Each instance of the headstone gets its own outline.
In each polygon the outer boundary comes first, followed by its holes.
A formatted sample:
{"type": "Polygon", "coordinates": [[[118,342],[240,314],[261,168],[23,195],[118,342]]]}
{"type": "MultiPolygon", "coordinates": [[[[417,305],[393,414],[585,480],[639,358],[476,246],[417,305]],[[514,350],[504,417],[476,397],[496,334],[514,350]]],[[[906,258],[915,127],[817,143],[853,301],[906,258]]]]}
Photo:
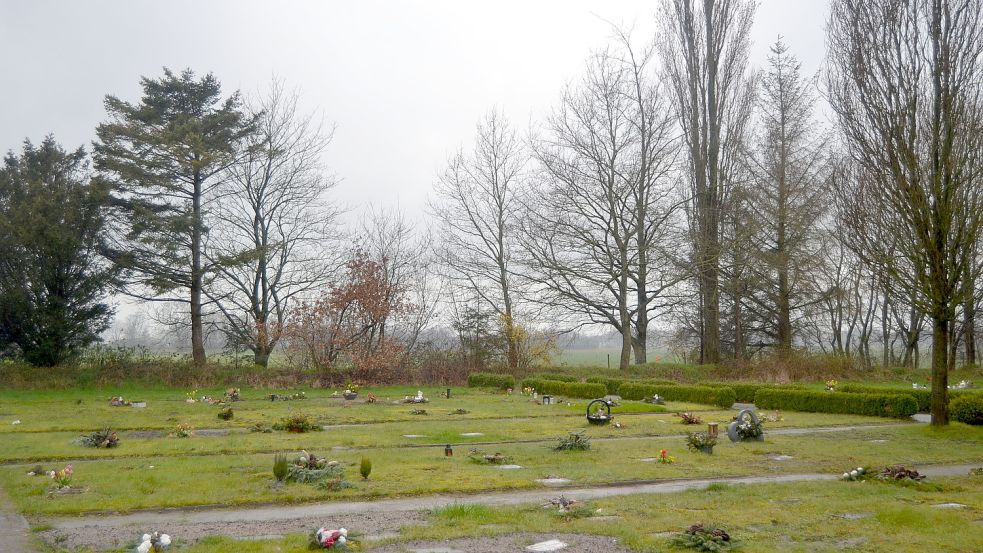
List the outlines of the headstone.
{"type": "Polygon", "coordinates": [[[468,433],[464,433],[460,434],[461,436],[466,437],[472,437],[483,436],[484,434],[480,432],[466,432],[468,433]]]}
{"type": "Polygon", "coordinates": [[[409,439],[418,438],[424,438],[428,436],[416,434],[407,434],[402,436],[405,438],[411,438],[409,439]]]}
{"type": "Polygon", "coordinates": [[[571,483],[571,480],[565,478],[553,477],[536,480],[539,483],[548,486],[563,486],[571,483]]]}
{"type": "Polygon", "coordinates": [[[941,504],[933,505],[933,507],[941,509],[959,509],[967,507],[966,505],[958,503],[945,503],[941,504]]]}
{"type": "Polygon", "coordinates": [[[504,470],[514,470],[523,468],[522,466],[514,464],[508,464],[506,465],[500,465],[496,466],[496,468],[504,470]]]}

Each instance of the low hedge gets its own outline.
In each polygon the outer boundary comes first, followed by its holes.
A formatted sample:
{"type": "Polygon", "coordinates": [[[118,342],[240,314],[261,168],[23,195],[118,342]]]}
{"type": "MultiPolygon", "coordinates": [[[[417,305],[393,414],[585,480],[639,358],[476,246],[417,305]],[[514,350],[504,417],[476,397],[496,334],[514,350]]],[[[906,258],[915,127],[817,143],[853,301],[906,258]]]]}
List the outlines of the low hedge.
{"type": "Polygon", "coordinates": [[[788,385],[761,383],[731,382],[706,382],[699,385],[714,387],[727,387],[731,388],[735,391],[737,402],[746,403],[753,403],[758,390],[765,389],[805,389],[797,385],[788,385]]]}
{"type": "Polygon", "coordinates": [[[953,420],[973,425],[983,425],[983,394],[962,394],[952,399],[949,404],[950,416],[953,420]]]}
{"type": "Polygon", "coordinates": [[[918,412],[918,402],[913,396],[905,394],[885,394],[813,391],[790,389],[772,389],[764,388],[757,392],[754,399],[755,406],[760,409],[770,409],[875,416],[899,418],[906,418],[918,412]]]}
{"type": "MultiPolygon", "coordinates": [[[[838,391],[853,393],[894,394],[905,395],[909,395],[915,398],[918,403],[919,412],[929,412],[931,409],[931,389],[882,388],[857,384],[844,384],[838,387],[838,391]]],[[[957,398],[967,396],[977,396],[983,399],[983,392],[976,390],[948,390],[950,405],[957,398]]]]}
{"type": "Polygon", "coordinates": [[[670,401],[682,401],[694,403],[713,405],[728,408],[736,402],[736,393],[732,388],[726,387],[691,386],[678,385],[656,384],[630,382],[620,386],[618,393],[622,398],[629,400],[641,400],[657,394],[670,401]]]}
{"type": "Polygon", "coordinates": [[[547,380],[565,382],[577,382],[582,381],[580,377],[574,375],[553,373],[538,373],[530,376],[529,378],[543,380],[547,380]]]}
{"type": "Polygon", "coordinates": [[[591,383],[567,382],[534,378],[527,378],[522,381],[523,388],[529,387],[534,389],[541,394],[549,394],[573,398],[592,399],[603,397],[607,394],[607,389],[603,384],[591,383]]]}
{"type": "Polygon", "coordinates": [[[503,374],[483,373],[477,372],[468,375],[468,387],[483,387],[503,389],[515,387],[515,381],[513,375],[503,374]]]}

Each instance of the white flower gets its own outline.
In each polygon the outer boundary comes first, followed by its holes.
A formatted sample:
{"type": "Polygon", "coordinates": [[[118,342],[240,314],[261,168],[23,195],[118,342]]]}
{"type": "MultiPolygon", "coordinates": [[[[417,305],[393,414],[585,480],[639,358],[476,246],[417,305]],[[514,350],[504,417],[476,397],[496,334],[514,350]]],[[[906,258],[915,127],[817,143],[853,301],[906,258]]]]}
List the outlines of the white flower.
{"type": "Polygon", "coordinates": [[[852,477],[856,477],[859,474],[857,470],[854,470],[850,472],[850,476],[852,477]]]}
{"type": "Polygon", "coordinates": [[[151,535],[149,534],[144,534],[141,539],[142,542],[149,542],[151,539],[151,535]]]}
{"type": "Polygon", "coordinates": [[[348,533],[347,529],[343,528],[340,528],[339,531],[342,536],[346,536],[346,538],[348,533]]]}
{"type": "Polygon", "coordinates": [[[137,548],[137,552],[140,553],[148,553],[152,547],[150,541],[143,541],[137,548]]]}
{"type": "Polygon", "coordinates": [[[844,479],[848,479],[850,476],[850,474],[848,473],[843,473],[842,478],[844,479]]]}
{"type": "Polygon", "coordinates": [[[161,534],[160,538],[159,539],[159,543],[163,546],[169,546],[171,542],[171,539],[169,535],[165,534],[161,534]]]}
{"type": "Polygon", "coordinates": [[[859,474],[863,474],[865,471],[863,467],[859,467],[856,470],[859,474]]]}
{"type": "Polygon", "coordinates": [[[10,424],[15,425],[17,425],[21,424],[21,421],[19,420],[15,420],[10,424]]]}
{"type": "Polygon", "coordinates": [[[346,543],[346,537],[343,535],[337,539],[337,543],[342,545],[346,543]]]}

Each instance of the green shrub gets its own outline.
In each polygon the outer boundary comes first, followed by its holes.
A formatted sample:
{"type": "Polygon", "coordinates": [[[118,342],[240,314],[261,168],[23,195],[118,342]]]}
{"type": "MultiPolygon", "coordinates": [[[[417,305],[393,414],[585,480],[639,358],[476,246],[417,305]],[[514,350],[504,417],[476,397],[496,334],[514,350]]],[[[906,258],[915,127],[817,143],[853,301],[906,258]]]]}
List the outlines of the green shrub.
{"type": "Polygon", "coordinates": [[[572,382],[567,382],[530,378],[522,380],[522,386],[532,388],[541,394],[548,394],[573,398],[590,399],[604,397],[607,393],[607,389],[603,384],[572,382]]]}
{"type": "Polygon", "coordinates": [[[559,438],[558,443],[553,449],[558,451],[589,450],[591,446],[590,438],[585,435],[583,431],[578,432],[571,432],[568,436],[559,438]]]}
{"type": "Polygon", "coordinates": [[[580,382],[581,378],[575,375],[555,373],[538,373],[531,376],[531,378],[542,380],[548,380],[564,382],[580,382]]]}
{"type": "Polygon", "coordinates": [[[901,418],[909,417],[918,411],[918,404],[913,396],[905,394],[869,394],[799,390],[791,389],[766,389],[759,390],[756,394],[754,404],[760,409],[769,409],[846,414],[901,418]]]}
{"type": "Polygon", "coordinates": [[[505,374],[479,373],[472,373],[468,375],[468,387],[482,387],[502,389],[511,388],[515,388],[515,381],[512,375],[505,374]]]}
{"type": "Polygon", "coordinates": [[[950,401],[950,415],[953,420],[973,425],[983,425],[983,394],[962,394],[950,401]]]}
{"type": "Polygon", "coordinates": [[[619,388],[619,395],[623,398],[629,400],[640,400],[657,394],[669,401],[681,401],[718,406],[728,408],[736,402],[736,395],[733,389],[728,387],[691,386],[635,383],[626,383],[619,388]]]}
{"type": "Polygon", "coordinates": [[[753,403],[757,391],[761,389],[804,389],[801,386],[759,383],[737,382],[706,382],[699,385],[714,387],[727,387],[735,390],[736,402],[747,403],[753,403]]]}
{"type": "MultiPolygon", "coordinates": [[[[903,395],[909,395],[915,398],[918,404],[918,408],[919,412],[929,412],[931,409],[931,389],[923,389],[889,388],[871,386],[867,386],[860,384],[844,384],[839,387],[839,391],[851,393],[894,394],[903,395]]],[[[950,410],[953,401],[957,398],[967,396],[977,396],[983,399],[983,393],[973,390],[949,390],[950,406],[950,410]]]]}
{"type": "Polygon", "coordinates": [[[362,457],[360,464],[360,473],[363,479],[367,480],[372,470],[372,463],[370,459],[366,457],[362,457]]]}
{"type": "Polygon", "coordinates": [[[286,455],[281,454],[276,454],[274,458],[273,473],[278,482],[283,482],[288,474],[289,466],[286,455]]]}

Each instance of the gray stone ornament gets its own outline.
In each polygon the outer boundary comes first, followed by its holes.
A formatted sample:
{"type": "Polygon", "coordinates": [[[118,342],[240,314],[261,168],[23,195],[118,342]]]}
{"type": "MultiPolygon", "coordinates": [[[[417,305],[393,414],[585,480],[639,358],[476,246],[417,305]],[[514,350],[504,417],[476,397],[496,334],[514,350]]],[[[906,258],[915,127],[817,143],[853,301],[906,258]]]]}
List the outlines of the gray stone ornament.
{"type": "Polygon", "coordinates": [[[748,409],[744,409],[739,412],[736,419],[727,426],[727,432],[728,436],[732,442],[747,441],[764,441],[763,431],[759,436],[742,438],[738,433],[738,426],[745,421],[749,421],[756,426],[760,426],[760,421],[754,412],[748,409]]]}

